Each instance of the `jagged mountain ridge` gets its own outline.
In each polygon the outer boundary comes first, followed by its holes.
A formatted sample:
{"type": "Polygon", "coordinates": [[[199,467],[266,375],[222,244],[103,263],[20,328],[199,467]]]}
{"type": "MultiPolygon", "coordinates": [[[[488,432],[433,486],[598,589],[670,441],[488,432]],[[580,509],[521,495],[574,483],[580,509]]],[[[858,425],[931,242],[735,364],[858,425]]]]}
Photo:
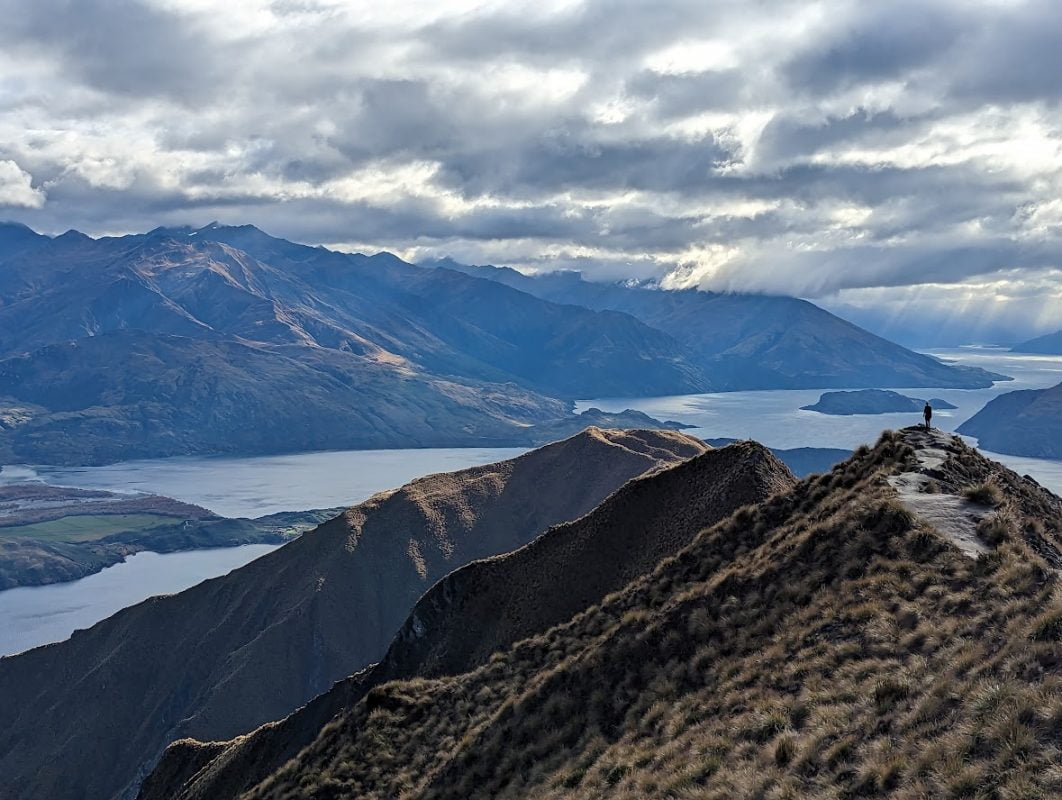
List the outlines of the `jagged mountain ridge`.
{"type": "Polygon", "coordinates": [[[548,299],[625,312],[676,338],[693,363],[705,371],[717,391],[764,389],[918,387],[983,388],[1004,377],[980,369],[948,365],[874,335],[804,300],[791,297],[689,290],[665,291],[637,284],[585,281],[579,272],[558,272],[529,276],[507,267],[463,265],[447,259],[425,265],[485,277],[548,299]]]}
{"type": "Polygon", "coordinates": [[[143,799],[314,798],[633,797],[677,795],[708,798],[885,796],[1051,796],[1062,790],[1056,739],[1062,729],[1062,605],[1058,591],[1062,552],[1062,500],[965,447],[958,439],[925,437],[916,432],[886,435],[874,449],[862,448],[847,462],[703,530],[689,546],[584,613],[498,653],[472,671],[426,678],[414,676],[375,686],[366,674],[348,680],[339,715],[331,720],[320,699],[287,720],[230,745],[174,744],[144,789],[143,799]],[[900,501],[888,478],[922,469],[940,493],[989,482],[1000,492],[1000,506],[981,510],[986,554],[972,559],[900,501]]]}
{"type": "Polygon", "coordinates": [[[746,504],[758,502],[793,485],[792,473],[765,448],[750,441],[710,451],[670,468],[633,480],[586,516],[551,529],[523,548],[502,556],[472,563],[441,580],[419,601],[381,663],[342,682],[283,721],[226,744],[177,744],[160,773],[202,773],[179,797],[232,797],[295,755],[334,716],[379,685],[392,679],[463,673],[527,635],[539,633],[590,606],[683,547],[696,532],[746,504]]]}
{"type": "Polygon", "coordinates": [[[381,493],[263,558],[229,574],[168,597],[157,597],[127,609],[65,641],[0,660],[0,697],[26,699],[25,703],[0,703],[0,767],[5,789],[17,796],[45,796],[55,799],[130,797],[165,745],[182,736],[225,739],[287,714],[339,679],[379,658],[418,597],[443,574],[472,560],[521,546],[550,525],[579,517],[631,478],[707,451],[701,441],[671,431],[592,430],[503,462],[418,479],[397,490],[381,493]],[[64,741],[64,758],[54,759],[55,742],[64,741]]]}

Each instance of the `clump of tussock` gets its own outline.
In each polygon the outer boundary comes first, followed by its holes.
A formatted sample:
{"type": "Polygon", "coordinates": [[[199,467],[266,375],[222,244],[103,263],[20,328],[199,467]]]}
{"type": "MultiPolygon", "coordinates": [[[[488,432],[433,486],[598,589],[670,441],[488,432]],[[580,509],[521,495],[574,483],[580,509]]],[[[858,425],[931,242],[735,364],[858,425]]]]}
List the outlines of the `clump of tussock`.
{"type": "Polygon", "coordinates": [[[977,536],[986,544],[995,548],[1013,536],[1013,524],[1007,516],[998,513],[982,518],[976,528],[977,536]]]}
{"type": "Polygon", "coordinates": [[[1031,633],[1032,638],[1037,641],[1062,643],[1062,609],[1057,608],[1046,611],[1036,618],[1033,623],[1031,633]]]}
{"type": "Polygon", "coordinates": [[[963,491],[963,496],[968,500],[973,503],[992,507],[996,507],[1002,504],[1004,498],[1000,488],[994,483],[990,481],[986,481],[978,484],[967,486],[963,491]]]}

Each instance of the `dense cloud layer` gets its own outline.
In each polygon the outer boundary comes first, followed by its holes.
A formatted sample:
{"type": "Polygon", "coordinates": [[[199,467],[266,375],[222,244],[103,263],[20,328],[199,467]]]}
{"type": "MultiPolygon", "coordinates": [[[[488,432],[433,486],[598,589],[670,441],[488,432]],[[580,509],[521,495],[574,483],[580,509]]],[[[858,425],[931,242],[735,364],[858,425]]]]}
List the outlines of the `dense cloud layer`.
{"type": "Polygon", "coordinates": [[[1008,310],[998,336],[1016,336],[1062,325],[1062,241],[1061,17],[1054,2],[920,2],[680,0],[591,0],[579,3],[404,3],[399,11],[368,2],[155,0],[0,0],[0,214],[52,233],[75,227],[91,233],[120,232],[176,223],[249,222],[293,239],[363,249],[392,249],[410,259],[442,256],[542,269],[577,266],[593,275],[659,277],[667,284],[796,293],[857,309],[874,296],[932,314],[928,300],[996,287],[1008,310]],[[1026,288],[1035,286],[1036,313],[1020,313],[1026,288]]]}

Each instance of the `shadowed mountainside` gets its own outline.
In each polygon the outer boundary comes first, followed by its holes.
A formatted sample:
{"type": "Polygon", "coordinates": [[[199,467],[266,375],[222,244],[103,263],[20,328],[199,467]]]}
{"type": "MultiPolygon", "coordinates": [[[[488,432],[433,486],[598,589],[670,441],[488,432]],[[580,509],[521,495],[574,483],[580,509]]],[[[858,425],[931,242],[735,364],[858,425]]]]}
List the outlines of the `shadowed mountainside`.
{"type": "Polygon", "coordinates": [[[25,233],[0,238],[0,455],[14,461],[65,463],[206,452],[254,453],[344,447],[519,444],[524,426],[563,417],[572,398],[704,391],[709,386],[702,372],[685,361],[674,338],[622,313],[549,302],[498,283],[453,272],[418,268],[390,255],[344,254],[275,239],[252,227],[210,226],[200,229],[158,229],[147,234],[97,239],[71,234],[51,239],[25,233]]]}
{"type": "MultiPolygon", "coordinates": [[[[1062,564],[1062,500],[963,445],[957,438],[906,431],[888,434],[834,469],[707,526],[683,549],[580,614],[490,656],[474,658],[460,674],[412,675],[380,684],[368,672],[354,678],[334,720],[315,702],[285,721],[230,744],[174,744],[144,789],[143,800],[208,798],[565,798],[679,796],[695,798],[980,797],[1049,797],[1062,791],[1057,759],[1062,720],[1062,614],[1058,569],[1062,564]],[[973,559],[902,500],[889,481],[918,472],[927,497],[940,492],[975,505],[990,497],[976,529],[986,551],[973,559]]],[[[473,602],[464,629],[488,626],[494,615],[473,602]]],[[[505,613],[535,615],[541,595],[505,613]]],[[[460,616],[461,597],[454,594],[439,606],[460,616]]],[[[504,598],[505,587],[481,588],[504,598]]]]}
{"type": "Polygon", "coordinates": [[[992,399],[976,414],[957,428],[958,433],[977,437],[980,447],[996,452],[1038,458],[1062,459],[1062,383],[1051,388],[1008,392],[992,399]]]}
{"type": "Polygon", "coordinates": [[[124,610],[65,641],[0,660],[0,697],[22,699],[0,704],[0,767],[5,789],[20,797],[37,796],[57,799],[130,797],[167,743],[181,737],[228,738],[285,715],[352,672],[381,657],[418,597],[445,573],[472,560],[519,547],[548,526],[583,515],[630,478],[707,451],[704,443],[682,434],[662,431],[591,430],[508,461],[418,479],[397,490],[381,493],[249,565],[175,595],[154,598],[124,610]],[[55,759],[56,742],[63,741],[63,758],[55,759]]]}
{"type": "Polygon", "coordinates": [[[891,387],[982,388],[1007,377],[970,367],[949,365],[874,335],[806,301],[792,297],[708,292],[694,290],[666,291],[648,287],[585,281],[578,272],[558,272],[527,276],[509,268],[469,266],[447,260],[431,263],[439,268],[485,277],[546,299],[580,304],[589,308],[622,311],[676,338],[691,360],[708,375],[715,391],[767,389],[891,387]]]}
{"type": "Polygon", "coordinates": [[[1013,346],[1011,352],[1055,355],[1062,354],[1062,330],[1056,332],[1037,337],[1013,346]]]}
{"type": "Polygon", "coordinates": [[[794,298],[663,291],[589,283],[564,274],[533,279],[506,270],[423,268],[384,253],[371,256],[336,252],[277,239],[249,225],[158,229],[143,234],[93,239],[73,231],[51,239],[20,226],[0,224],[0,461],[63,464],[102,463],[126,458],[205,453],[262,453],[334,448],[520,445],[529,440],[526,428],[562,419],[576,398],[645,396],[759,388],[902,386],[974,387],[991,385],[990,373],[944,364],[873,336],[805,301],[794,298]]]}
{"type": "Polygon", "coordinates": [[[309,744],[327,722],[380,684],[393,679],[457,674],[472,669],[520,639],[537,634],[587,608],[685,546],[696,532],[742,507],[793,486],[792,474],[764,447],[748,441],[704,453],[687,462],[630,482],[584,518],[553,528],[527,546],[506,555],[470,564],[439,581],[418,603],[380,664],[344,681],[285,720],[225,745],[184,742],[174,745],[158,772],[168,777],[145,791],[148,798],[172,796],[174,778],[202,771],[178,797],[187,798],[234,797],[295,755],[302,746],[309,744]]]}

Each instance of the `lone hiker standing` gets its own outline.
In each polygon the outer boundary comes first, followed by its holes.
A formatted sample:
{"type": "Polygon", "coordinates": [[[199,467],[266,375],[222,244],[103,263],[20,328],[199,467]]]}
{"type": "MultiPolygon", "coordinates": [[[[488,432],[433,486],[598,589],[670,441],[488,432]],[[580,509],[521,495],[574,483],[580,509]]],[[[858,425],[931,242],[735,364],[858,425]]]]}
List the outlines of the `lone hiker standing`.
{"type": "Polygon", "coordinates": [[[932,408],[928,401],[925,404],[923,411],[923,415],[925,420],[925,427],[928,431],[931,426],[932,412],[932,408]]]}

